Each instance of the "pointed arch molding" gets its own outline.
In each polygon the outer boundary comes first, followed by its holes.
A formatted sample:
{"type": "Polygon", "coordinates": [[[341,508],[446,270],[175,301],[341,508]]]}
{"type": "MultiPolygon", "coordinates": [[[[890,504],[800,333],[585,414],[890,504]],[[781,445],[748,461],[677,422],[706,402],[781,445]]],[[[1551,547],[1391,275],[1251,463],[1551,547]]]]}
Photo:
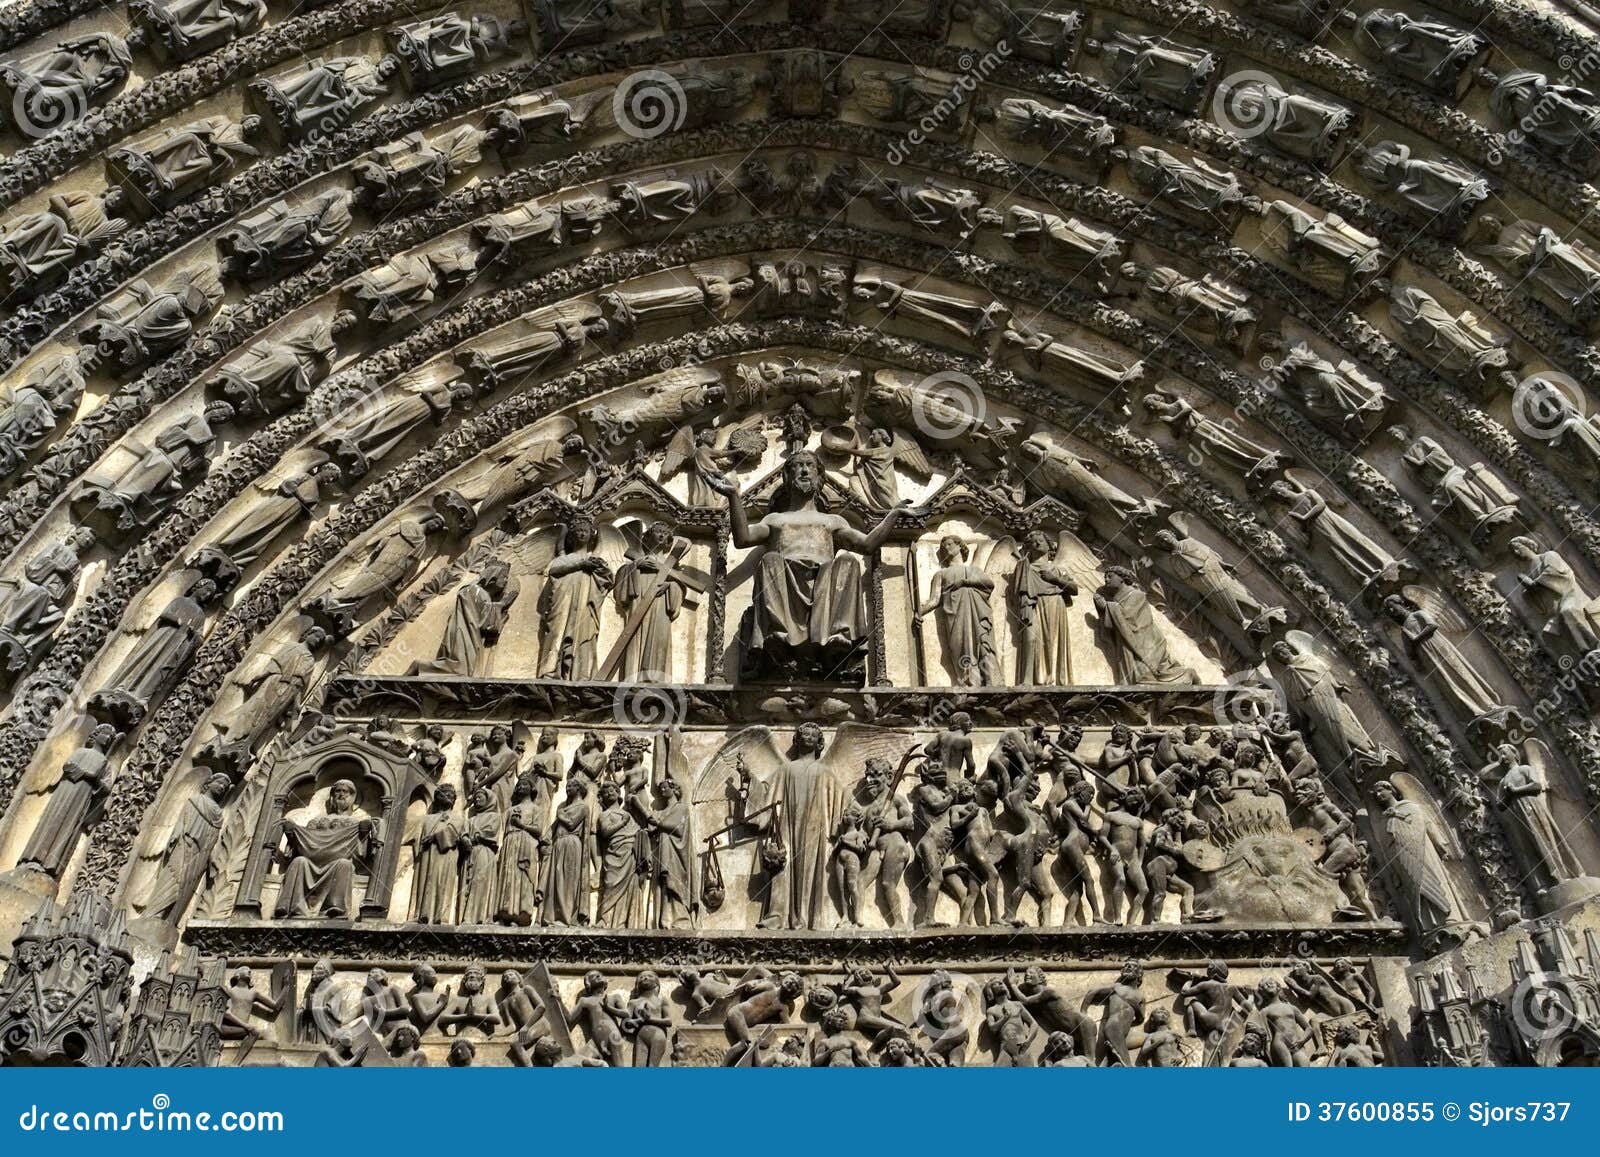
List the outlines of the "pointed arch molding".
{"type": "MultiPolygon", "coordinates": [[[[1090,0],[1053,61],[1037,46],[984,40],[983,20],[1021,19],[1000,0],[928,0],[929,24],[910,30],[865,17],[875,0],[775,1],[731,27],[680,27],[682,4],[650,4],[646,27],[559,47],[516,29],[505,51],[436,85],[391,55],[366,106],[291,145],[272,127],[168,206],[99,205],[127,220],[73,235],[109,151],[161,141],[203,118],[274,114],[240,95],[252,81],[290,77],[314,58],[384,59],[397,26],[465,9],[353,0],[301,12],[277,1],[233,40],[164,64],[136,42],[130,76],[39,140],[1,127],[0,208],[60,241],[46,254],[9,225],[0,236],[18,282],[0,306],[0,600],[44,600],[46,627],[24,647],[1,629],[0,940],[17,935],[18,890],[135,915],[141,862],[206,764],[195,757],[230,680],[302,632],[305,600],[385,532],[486,465],[506,439],[689,367],[722,377],[763,358],[802,357],[919,383],[956,376],[999,412],[1088,460],[1136,499],[1162,502],[1233,567],[1256,601],[1293,619],[1230,638],[1215,665],[1231,683],[1282,687],[1285,661],[1268,643],[1298,627],[1351,690],[1381,754],[1348,794],[1385,911],[1408,912],[1379,778],[1413,784],[1466,858],[1446,871],[1465,896],[1446,936],[1413,920],[1249,929],[1248,951],[1286,956],[1302,942],[1415,964],[1467,935],[1517,936],[1517,920],[1582,895],[1600,863],[1600,647],[1582,643],[1600,630],[1600,228],[1596,167],[1576,153],[1553,155],[1489,108],[1489,87],[1514,67],[1560,79],[1600,44],[1577,24],[1520,0],[1435,0],[1424,14],[1488,36],[1456,92],[1427,91],[1384,70],[1335,18],[1310,37],[1258,16],[1272,1],[1090,0]],[[561,319],[604,318],[522,378],[478,381],[323,490],[198,612],[197,643],[138,712],[120,718],[105,779],[42,883],[22,860],[63,767],[92,749],[97,699],[162,610],[217,562],[194,562],[218,525],[253,508],[276,467],[325,445],[329,430],[472,366],[466,355],[561,319]],[[714,309],[631,327],[608,296],[794,261],[839,271],[832,304],[739,294],[714,309]],[[194,454],[163,499],[41,583],[42,555],[85,520],[84,486],[132,459],[163,468],[180,424],[197,429],[194,454]],[[1429,220],[1358,170],[1352,146],[1385,139],[1490,182],[1486,201],[1453,225],[1429,220]],[[1212,97],[1242,73],[1351,112],[1329,149],[1298,153],[1228,123],[1212,97]],[[227,270],[225,234],[322,196],[349,197],[350,219],[262,277],[227,270]],[[1561,800],[1573,871],[1552,882],[1491,770],[1506,738],[1561,800]],[[1214,54],[1192,103],[1117,80],[1100,46],[1124,29],[1214,54]],[[288,337],[312,343],[292,398],[211,413],[224,374],[283,348],[288,337]],[[685,122],[658,134],[625,132],[611,99],[628,78],[665,71],[688,91],[685,122]],[[1496,707],[1475,713],[1384,599],[1393,594],[1450,634],[1496,707]],[[1032,143],[997,110],[1005,99],[1102,118],[1105,131],[1075,150],[1032,143]],[[1140,182],[1134,155],[1155,148],[1218,200],[1204,213],[1140,182]],[[420,267],[435,281],[390,325],[357,283],[420,267]],[[975,320],[966,336],[870,290],[882,282],[949,300],[975,320]],[[570,106],[569,137],[516,143],[506,118],[570,106]],[[421,141],[446,151],[425,192],[386,200],[421,141]],[[1397,319],[1390,294],[1415,289],[1436,300],[1432,346],[1397,319]],[[82,349],[85,381],[54,407],[26,392],[82,349]],[[1295,519],[1308,492],[1360,541],[1353,550],[1295,519]],[[1553,403],[1538,382],[1555,383],[1572,412],[1558,439],[1529,424],[1553,403]],[[527,232],[493,264],[492,222],[527,209],[527,232]],[[147,342],[139,305],[177,285],[159,341],[147,342]],[[962,92],[935,116],[881,106],[962,92]],[[1191,417],[1164,421],[1150,394],[1181,398],[1191,417]],[[553,210],[560,228],[539,243],[531,210],[553,210]],[[1261,479],[1239,466],[1239,444],[1261,451],[1261,479]],[[646,205],[651,182],[683,184],[646,205]]],[[[408,687],[363,663],[471,568],[473,547],[511,535],[500,511],[428,549],[429,564],[314,661],[314,676],[282,725],[285,746],[329,704],[365,719],[408,687]]],[[[287,927],[196,917],[171,936],[223,957],[402,958],[400,932],[287,927]]],[[[78,0],[0,12],[0,54],[7,62],[119,23],[78,0]]],[[[1150,954],[1152,929],[1070,929],[1039,941],[1050,959],[1150,954]]],[[[605,933],[552,945],[551,961],[658,961],[656,941],[605,933]]],[[[392,827],[434,782],[392,750],[394,768],[364,784],[392,827]]],[[[1107,547],[1094,513],[1067,503],[1095,552],[1153,582],[1151,526],[1107,547]]],[[[515,932],[459,931],[442,958],[464,962],[515,956],[515,932]]],[[[1169,942],[1177,957],[1224,951],[1198,922],[1169,942]]],[[[739,939],[748,961],[798,962],[782,940],[739,939]]],[[[391,848],[370,914],[382,916],[399,862],[391,848]]],[[[915,934],[977,959],[988,941],[915,934]]],[[[872,960],[897,955],[893,934],[860,941],[872,960]]],[[[517,0],[484,0],[484,13],[521,18],[517,0]]],[[[720,711],[744,691],[707,679],[720,711]]],[[[256,849],[251,888],[258,908],[266,856],[256,849]]],[[[654,466],[665,440],[652,434],[637,452],[654,466]]],[[[1028,500],[1066,499],[1032,480],[1028,500]]],[[[1238,690],[1202,681],[1190,698],[1238,690]]],[[[605,450],[618,472],[633,446],[605,450]]],[[[853,712],[878,688],[852,688],[853,712]]]]}

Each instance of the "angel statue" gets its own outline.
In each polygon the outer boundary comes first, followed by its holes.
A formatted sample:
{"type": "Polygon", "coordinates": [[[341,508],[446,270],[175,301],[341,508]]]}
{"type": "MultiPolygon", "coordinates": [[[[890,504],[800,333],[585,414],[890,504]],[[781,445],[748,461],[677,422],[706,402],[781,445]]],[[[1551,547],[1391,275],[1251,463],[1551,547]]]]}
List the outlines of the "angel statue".
{"type": "Polygon", "coordinates": [[[588,442],[577,432],[577,423],[566,417],[556,417],[542,423],[534,429],[510,440],[493,452],[486,468],[461,483],[460,493],[477,511],[482,512],[507,504],[579,472],[589,450],[588,442]]]}
{"type": "MultiPolygon", "coordinates": [[[[675,536],[672,527],[662,521],[648,524],[628,552],[628,561],[618,570],[613,594],[625,619],[622,633],[601,671],[603,679],[617,675],[631,682],[664,682],[670,679],[673,626],[690,599],[709,585],[710,576],[680,565],[689,543],[675,536]]],[[[633,531],[633,523],[624,529],[633,531]]]]}
{"type": "Polygon", "coordinates": [[[1470,625],[1441,598],[1426,588],[1409,585],[1402,594],[1392,594],[1383,601],[1386,612],[1400,628],[1407,651],[1431,683],[1440,691],[1469,719],[1489,714],[1503,705],[1497,692],[1461,652],[1450,637],[1470,634],[1470,625]]]}
{"type": "Polygon", "coordinates": [[[707,479],[712,488],[728,498],[733,542],[738,548],[763,547],[756,565],[752,599],[741,629],[743,669],[746,677],[804,672],[828,677],[859,663],[867,642],[866,613],[858,555],[870,555],[880,548],[910,505],[906,500],[895,505],[871,531],[863,533],[827,509],[822,489],[823,473],[816,455],[804,449],[790,452],[783,465],[783,483],[773,495],[767,514],[752,526],[735,482],[720,474],[707,479]]]}
{"type": "Polygon", "coordinates": [[[1081,510],[1098,533],[1109,541],[1114,541],[1132,527],[1158,516],[1165,508],[1149,498],[1137,498],[1105,479],[1099,472],[1098,464],[1037,433],[1028,437],[1020,447],[1022,458],[1032,467],[1027,472],[1041,490],[1056,496],[1081,510]]]}
{"type": "Polygon", "coordinates": [[[844,456],[853,460],[854,467],[850,477],[850,489],[873,509],[890,509],[901,501],[897,465],[926,480],[932,473],[932,467],[917,442],[907,435],[881,426],[872,427],[864,436],[848,425],[825,430],[820,438],[823,452],[844,456]]]}
{"type": "Polygon", "coordinates": [[[1215,549],[1190,534],[1188,514],[1176,513],[1168,518],[1174,530],[1159,530],[1152,537],[1152,546],[1161,553],[1158,565],[1198,595],[1202,606],[1220,615],[1231,624],[1253,635],[1266,634],[1273,624],[1286,622],[1286,613],[1282,607],[1265,605],[1236,575],[1235,570],[1215,549]]]}
{"type": "MultiPolygon", "coordinates": [[[[1386,836],[1389,854],[1386,861],[1403,906],[1404,923],[1420,935],[1429,953],[1462,944],[1476,928],[1467,917],[1443,860],[1459,858],[1430,805],[1400,789],[1401,777],[1391,780],[1379,780],[1371,790],[1381,810],[1381,828],[1386,836]]],[[[1417,785],[1415,793],[1421,797],[1424,791],[1417,785]]]]}
{"type": "Polygon", "coordinates": [[[1147,595],[1135,585],[1135,574],[1125,567],[1112,566],[1105,569],[1103,584],[1094,598],[1098,619],[1097,628],[1117,679],[1124,684],[1157,684],[1198,683],[1200,679],[1194,669],[1179,664],[1170,654],[1164,632],[1157,623],[1147,595]]]}
{"type": "Polygon", "coordinates": [[[1054,538],[1042,529],[1027,533],[1017,563],[1010,576],[1009,592],[1016,623],[1017,683],[1021,685],[1069,685],[1074,682],[1067,609],[1080,591],[1078,576],[1068,563],[1073,556],[1070,537],[1064,534],[1054,538]]]}
{"type": "Polygon", "coordinates": [[[768,874],[764,883],[751,887],[762,899],[761,928],[830,930],[834,925],[829,896],[835,835],[854,796],[854,778],[870,758],[884,758],[898,766],[908,742],[907,734],[849,722],[838,727],[830,744],[820,726],[810,721],[798,726],[787,751],[781,751],[771,730],[761,726],[746,727],[728,740],[701,773],[697,795],[704,795],[707,784],[720,784],[735,773],[737,819],[753,827],[760,837],[762,853],[757,864],[768,874]]]}
{"type": "Polygon", "coordinates": [[[1413,569],[1410,564],[1397,560],[1353,523],[1332,509],[1335,503],[1342,505],[1342,499],[1328,499],[1290,472],[1286,472],[1285,478],[1271,484],[1269,493],[1288,508],[1288,516],[1295,520],[1313,543],[1321,543],[1335,562],[1363,586],[1405,575],[1413,569]]]}
{"type": "Polygon", "coordinates": [[[1480,770],[1479,777],[1494,790],[1494,804],[1505,814],[1512,837],[1523,864],[1547,886],[1586,876],[1556,822],[1549,805],[1549,788],[1541,755],[1548,756],[1539,740],[1527,740],[1528,746],[1534,749],[1529,758],[1516,745],[1505,743],[1494,747],[1495,759],[1480,770]]]}
{"type": "Polygon", "coordinates": [[[1291,463],[1288,456],[1259,444],[1239,433],[1232,418],[1219,422],[1205,416],[1190,402],[1163,383],[1142,399],[1142,405],[1151,421],[1167,424],[1174,438],[1190,447],[1189,461],[1196,466],[1208,458],[1242,475],[1252,489],[1266,483],[1270,477],[1291,463]]]}
{"type": "Polygon", "coordinates": [[[1330,663],[1320,654],[1310,634],[1292,629],[1270,647],[1270,655],[1282,665],[1281,683],[1290,704],[1298,711],[1301,723],[1322,767],[1330,772],[1341,769],[1359,782],[1370,768],[1390,762],[1393,754],[1376,743],[1345,698],[1347,687],[1334,672],[1330,663]]]}
{"type": "Polygon", "coordinates": [[[931,576],[928,600],[915,608],[914,621],[919,628],[925,615],[936,613],[945,665],[956,685],[972,687],[997,686],[1001,682],[991,615],[991,601],[996,584],[985,565],[998,544],[986,543],[979,560],[969,561],[971,553],[965,543],[953,535],[943,536],[938,547],[939,569],[931,576]]]}
{"type": "Polygon", "coordinates": [[[618,559],[607,558],[607,554],[621,555],[620,531],[604,535],[591,515],[579,511],[565,525],[538,537],[549,541],[541,544],[549,547],[538,604],[541,624],[537,672],[540,678],[584,680],[596,677],[601,608],[614,582],[618,559]]]}
{"type": "Polygon", "coordinates": [[[1564,637],[1579,653],[1586,654],[1600,647],[1600,597],[1590,596],[1573,569],[1557,551],[1540,549],[1540,542],[1528,536],[1517,536],[1510,541],[1509,547],[1513,556],[1524,563],[1527,568],[1517,575],[1518,585],[1548,616],[1543,633],[1558,638],[1564,637]]]}
{"type": "Polygon", "coordinates": [[[394,598],[417,576],[430,549],[430,538],[447,531],[462,532],[472,529],[471,511],[455,492],[446,490],[435,495],[429,508],[407,511],[371,539],[358,560],[326,592],[304,603],[303,611],[338,637],[347,637],[367,604],[394,598]]]}
{"type": "Polygon", "coordinates": [[[660,469],[660,479],[665,482],[682,473],[686,480],[688,505],[698,507],[712,506],[714,492],[706,480],[708,476],[758,463],[767,446],[763,430],[766,413],[757,413],[734,425],[722,426],[708,425],[697,430],[687,425],[678,428],[665,450],[660,469]]]}

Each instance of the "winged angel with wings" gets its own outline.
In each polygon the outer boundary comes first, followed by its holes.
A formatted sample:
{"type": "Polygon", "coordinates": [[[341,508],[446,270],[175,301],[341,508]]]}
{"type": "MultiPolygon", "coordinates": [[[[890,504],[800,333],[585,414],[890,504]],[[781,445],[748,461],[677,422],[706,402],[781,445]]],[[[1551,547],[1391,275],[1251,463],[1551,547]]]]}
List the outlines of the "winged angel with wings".
{"type": "Polygon", "coordinates": [[[762,842],[757,868],[765,869],[765,878],[751,887],[762,903],[761,927],[773,929],[822,929],[831,927],[829,882],[833,842],[868,759],[882,758],[901,765],[915,746],[914,735],[850,722],[839,725],[829,743],[821,727],[808,721],[797,728],[787,751],[780,750],[774,731],[764,726],[746,727],[728,739],[700,773],[696,794],[697,807],[724,805],[726,784],[734,786],[733,838],[753,832],[762,842]]]}
{"type": "Polygon", "coordinates": [[[665,681],[669,669],[673,623],[693,591],[703,590],[708,577],[680,564],[686,543],[675,539],[666,524],[647,525],[635,520],[615,525],[596,521],[591,514],[577,510],[566,523],[540,529],[515,542],[503,553],[514,574],[533,576],[539,586],[537,601],[540,619],[537,677],[572,680],[609,679],[619,674],[638,681],[665,681]],[[603,661],[598,650],[603,606],[608,596],[614,596],[625,619],[620,635],[603,661]]]}

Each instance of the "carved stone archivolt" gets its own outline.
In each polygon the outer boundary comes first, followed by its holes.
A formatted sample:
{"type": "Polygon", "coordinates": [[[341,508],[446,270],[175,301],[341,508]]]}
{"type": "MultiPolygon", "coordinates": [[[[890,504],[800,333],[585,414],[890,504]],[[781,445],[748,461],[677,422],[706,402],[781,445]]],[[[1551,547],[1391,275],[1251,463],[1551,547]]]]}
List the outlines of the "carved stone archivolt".
{"type": "Polygon", "coordinates": [[[1254,0],[1235,11],[1133,0],[1058,13],[994,3],[767,5],[737,15],[730,5],[489,4],[455,13],[352,0],[293,15],[256,3],[135,0],[121,34],[27,5],[0,15],[11,153],[1,164],[0,306],[0,507],[0,1059],[33,1063],[399,1065],[1306,1065],[1568,1063],[1597,1054],[1593,914],[1600,890],[1600,615],[1592,333],[1600,308],[1591,133],[1600,103],[1558,60],[1592,50],[1585,27],[1517,4],[1337,13],[1254,0]],[[1514,992],[1556,976],[1578,993],[1572,1025],[1534,1041],[1504,1011],[1514,992]]]}

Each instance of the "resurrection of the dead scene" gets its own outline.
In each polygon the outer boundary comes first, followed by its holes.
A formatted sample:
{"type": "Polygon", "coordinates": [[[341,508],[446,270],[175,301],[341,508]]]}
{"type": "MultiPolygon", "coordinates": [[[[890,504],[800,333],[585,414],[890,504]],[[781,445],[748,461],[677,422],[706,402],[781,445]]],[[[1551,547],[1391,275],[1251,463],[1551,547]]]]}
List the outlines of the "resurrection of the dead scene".
{"type": "Polygon", "coordinates": [[[1578,0],[634,0],[18,0],[0,14],[0,1064],[298,1067],[1201,1067],[1590,1066],[1600,1063],[1600,116],[1600,15],[1578,0]]]}

